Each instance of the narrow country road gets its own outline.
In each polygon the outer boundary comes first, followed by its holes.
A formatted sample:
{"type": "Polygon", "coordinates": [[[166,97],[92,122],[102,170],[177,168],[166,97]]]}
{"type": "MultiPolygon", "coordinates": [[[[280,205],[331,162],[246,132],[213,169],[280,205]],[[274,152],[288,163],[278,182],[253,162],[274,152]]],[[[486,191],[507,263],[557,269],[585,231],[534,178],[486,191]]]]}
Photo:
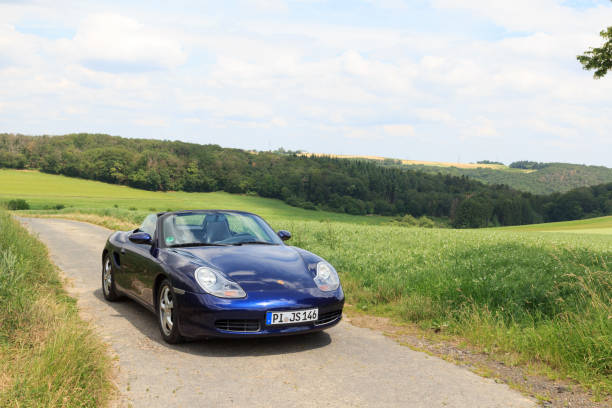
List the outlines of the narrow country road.
{"type": "Polygon", "coordinates": [[[70,220],[32,218],[19,220],[48,246],[52,260],[70,280],[68,291],[76,297],[83,317],[93,322],[103,339],[117,356],[119,397],[115,406],[154,407],[277,407],[466,407],[533,407],[536,403],[503,385],[478,376],[466,369],[402,346],[378,332],[353,326],[344,321],[334,328],[317,334],[273,339],[247,340],[211,340],[172,346],[163,343],[153,315],[134,302],[127,300],[113,304],[105,302],[101,293],[101,252],[110,230],[70,220]]]}

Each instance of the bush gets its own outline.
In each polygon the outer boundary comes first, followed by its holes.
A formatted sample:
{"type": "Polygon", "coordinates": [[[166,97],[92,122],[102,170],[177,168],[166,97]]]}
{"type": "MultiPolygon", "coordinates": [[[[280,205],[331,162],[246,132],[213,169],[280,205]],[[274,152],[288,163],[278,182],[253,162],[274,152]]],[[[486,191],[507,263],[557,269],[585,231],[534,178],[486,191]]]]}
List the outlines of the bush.
{"type": "Polygon", "coordinates": [[[67,207],[63,204],[51,204],[49,205],[45,205],[43,208],[46,210],[61,210],[67,207]]]}
{"type": "Polygon", "coordinates": [[[30,209],[30,207],[28,203],[23,199],[13,199],[15,200],[10,200],[7,205],[8,210],[26,210],[30,209]]]}
{"type": "Polygon", "coordinates": [[[409,214],[402,217],[398,217],[391,222],[395,225],[415,227],[428,228],[435,228],[439,226],[435,221],[430,218],[423,216],[416,218],[409,214]]]}

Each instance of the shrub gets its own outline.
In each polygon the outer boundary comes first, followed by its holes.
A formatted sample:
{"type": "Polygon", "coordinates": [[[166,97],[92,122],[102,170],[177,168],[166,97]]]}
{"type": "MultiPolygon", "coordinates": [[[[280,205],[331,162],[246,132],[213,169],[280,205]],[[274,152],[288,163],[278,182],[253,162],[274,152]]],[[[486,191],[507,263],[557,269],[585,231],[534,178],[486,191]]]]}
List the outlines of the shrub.
{"type": "Polygon", "coordinates": [[[30,207],[28,203],[23,199],[13,199],[15,200],[10,200],[7,205],[8,210],[26,210],[30,209],[30,207]]]}

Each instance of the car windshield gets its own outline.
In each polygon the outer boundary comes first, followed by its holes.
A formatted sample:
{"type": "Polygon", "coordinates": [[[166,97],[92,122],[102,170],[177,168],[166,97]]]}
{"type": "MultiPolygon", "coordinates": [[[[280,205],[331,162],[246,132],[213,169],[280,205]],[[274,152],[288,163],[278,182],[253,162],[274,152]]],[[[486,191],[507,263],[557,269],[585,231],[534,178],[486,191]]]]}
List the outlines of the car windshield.
{"type": "Polygon", "coordinates": [[[163,239],[167,247],[210,246],[259,244],[264,245],[277,245],[283,243],[270,227],[259,217],[251,214],[223,211],[211,211],[209,212],[190,212],[170,214],[164,217],[162,227],[163,239]]]}

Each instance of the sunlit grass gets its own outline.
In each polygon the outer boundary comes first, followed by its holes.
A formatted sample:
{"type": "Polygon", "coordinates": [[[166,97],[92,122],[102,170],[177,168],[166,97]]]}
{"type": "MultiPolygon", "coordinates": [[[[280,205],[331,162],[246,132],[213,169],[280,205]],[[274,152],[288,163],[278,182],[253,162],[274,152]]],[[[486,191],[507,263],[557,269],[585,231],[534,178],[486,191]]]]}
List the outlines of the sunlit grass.
{"type": "Polygon", "coordinates": [[[529,231],[548,232],[561,232],[587,234],[612,234],[612,216],[605,216],[607,217],[602,217],[579,220],[559,222],[527,225],[495,228],[498,230],[515,231],[520,231],[525,232],[529,231]]]}
{"type": "Polygon", "coordinates": [[[49,262],[44,245],[31,236],[4,212],[0,212],[0,304],[0,388],[0,407],[97,407],[103,405],[112,393],[109,377],[110,362],[104,347],[88,325],[79,319],[74,299],[67,296],[63,290],[57,272],[49,262]]]}
{"type": "Polygon", "coordinates": [[[0,201],[6,202],[12,199],[25,199],[33,210],[44,210],[59,207],[64,208],[64,212],[70,212],[76,209],[82,211],[98,212],[116,209],[133,211],[139,214],[161,211],[184,209],[230,209],[254,212],[264,217],[281,217],[311,220],[329,220],[365,224],[380,224],[388,221],[390,217],[374,216],[356,216],[331,212],[307,210],[290,206],[279,200],[263,198],[256,196],[231,194],[223,192],[201,193],[173,192],[153,192],[117,185],[32,171],[0,169],[0,201]]]}

